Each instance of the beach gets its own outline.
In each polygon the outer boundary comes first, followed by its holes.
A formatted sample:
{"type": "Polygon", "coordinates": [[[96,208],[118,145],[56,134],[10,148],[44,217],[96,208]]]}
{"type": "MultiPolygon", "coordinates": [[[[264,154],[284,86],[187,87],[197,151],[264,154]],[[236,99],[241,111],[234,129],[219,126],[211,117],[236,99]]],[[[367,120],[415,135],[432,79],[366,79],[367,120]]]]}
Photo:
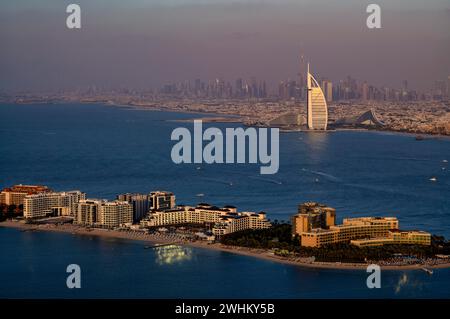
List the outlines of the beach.
{"type": "MultiPolygon", "coordinates": [[[[27,224],[16,221],[6,221],[0,223],[0,227],[6,227],[19,229],[21,231],[41,231],[67,233],[80,236],[96,236],[105,238],[109,238],[138,241],[142,241],[147,243],[149,247],[154,247],[173,244],[204,249],[209,249],[258,258],[270,261],[297,266],[310,268],[325,269],[360,270],[366,270],[369,264],[356,263],[314,262],[309,258],[293,258],[278,256],[269,250],[248,248],[244,247],[227,246],[219,243],[210,243],[203,241],[190,241],[181,239],[180,235],[170,234],[150,234],[139,231],[124,231],[94,228],[89,228],[68,224],[61,225],[47,224],[27,224]]],[[[437,264],[419,264],[397,265],[381,265],[381,270],[419,270],[423,268],[450,268],[450,263],[447,259],[437,264]]]]}

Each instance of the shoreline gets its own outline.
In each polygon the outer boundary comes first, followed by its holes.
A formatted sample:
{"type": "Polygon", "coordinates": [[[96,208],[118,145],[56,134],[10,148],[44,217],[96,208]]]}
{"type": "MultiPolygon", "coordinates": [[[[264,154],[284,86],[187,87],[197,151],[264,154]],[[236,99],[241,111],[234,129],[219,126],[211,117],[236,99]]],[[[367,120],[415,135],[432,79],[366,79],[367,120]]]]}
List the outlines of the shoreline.
{"type": "MultiPolygon", "coordinates": [[[[235,114],[216,112],[189,110],[180,110],[161,105],[159,106],[143,105],[108,103],[99,102],[94,104],[100,104],[115,107],[119,107],[137,110],[164,112],[171,112],[185,114],[195,114],[213,116],[228,118],[233,118],[235,121],[211,121],[214,123],[240,123],[245,126],[247,126],[244,122],[243,116],[239,114],[235,114]]],[[[361,128],[357,127],[353,128],[342,127],[331,129],[328,132],[354,131],[359,132],[373,132],[400,135],[413,136],[411,137],[422,136],[427,138],[425,139],[434,139],[439,138],[450,139],[450,135],[437,134],[422,132],[413,132],[401,130],[366,128],[361,128]]],[[[306,132],[310,131],[306,129],[296,129],[280,128],[280,132],[285,133],[306,132]]],[[[188,120],[170,120],[176,122],[190,122],[195,119],[190,119],[188,120]]],[[[203,118],[196,118],[197,120],[201,120],[208,123],[208,116],[203,118]]],[[[262,127],[271,128],[271,126],[260,126],[262,127]]],[[[83,104],[88,104],[90,103],[79,102],[83,104]]]]}
{"type": "MultiPolygon", "coordinates": [[[[185,114],[195,114],[222,117],[228,117],[235,118],[235,121],[212,121],[212,123],[240,123],[245,126],[247,126],[243,121],[243,116],[238,114],[231,114],[227,113],[192,110],[181,110],[172,108],[162,105],[157,106],[149,105],[125,104],[101,101],[59,101],[55,102],[34,102],[26,103],[8,102],[11,104],[25,105],[40,104],[42,105],[47,104],[86,104],[84,105],[94,104],[127,109],[134,110],[161,112],[169,112],[185,114]]],[[[347,128],[343,127],[343,128],[330,129],[329,132],[350,131],[357,131],[372,132],[403,135],[415,137],[416,136],[421,136],[426,137],[425,140],[432,139],[450,139],[450,135],[448,135],[437,133],[415,132],[404,130],[381,129],[367,128],[347,128]]],[[[280,128],[280,132],[284,133],[307,132],[309,130],[299,129],[292,129],[280,128]]],[[[208,122],[208,117],[203,118],[196,118],[208,122]]],[[[174,120],[183,122],[194,121],[193,120],[174,120]]],[[[269,128],[272,126],[260,126],[263,127],[269,128]]]]}
{"type": "MultiPolygon", "coordinates": [[[[243,247],[227,246],[217,243],[211,244],[200,241],[196,241],[192,242],[160,235],[149,234],[137,232],[111,230],[96,228],[87,228],[70,224],[62,225],[57,225],[45,224],[39,225],[10,221],[5,221],[0,223],[0,227],[17,229],[21,231],[38,231],[63,233],[81,236],[93,236],[105,238],[121,239],[144,242],[155,246],[175,244],[175,245],[226,252],[290,265],[306,268],[315,269],[350,270],[366,270],[368,264],[346,263],[320,262],[302,261],[300,257],[293,259],[277,256],[271,252],[263,249],[256,249],[243,247]]],[[[415,265],[394,265],[380,266],[382,270],[420,270],[424,267],[428,269],[435,269],[450,268],[450,262],[433,265],[413,264],[415,265]]]]}

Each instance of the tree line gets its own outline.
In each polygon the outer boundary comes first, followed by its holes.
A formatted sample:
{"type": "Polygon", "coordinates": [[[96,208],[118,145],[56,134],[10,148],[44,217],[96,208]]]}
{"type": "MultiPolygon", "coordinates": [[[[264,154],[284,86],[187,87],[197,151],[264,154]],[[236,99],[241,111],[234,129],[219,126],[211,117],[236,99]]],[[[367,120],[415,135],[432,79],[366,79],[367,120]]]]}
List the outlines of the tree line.
{"type": "Polygon", "coordinates": [[[5,221],[6,219],[15,218],[13,217],[23,216],[23,205],[14,205],[16,204],[9,205],[2,203],[0,205],[0,221],[5,221]]]}

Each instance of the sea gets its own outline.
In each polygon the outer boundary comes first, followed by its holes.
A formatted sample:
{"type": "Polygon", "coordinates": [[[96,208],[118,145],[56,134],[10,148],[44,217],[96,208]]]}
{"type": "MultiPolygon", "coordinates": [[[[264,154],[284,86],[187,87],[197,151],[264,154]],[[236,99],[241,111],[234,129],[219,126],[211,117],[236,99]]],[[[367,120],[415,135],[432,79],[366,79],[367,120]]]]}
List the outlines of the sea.
{"type": "MultiPolygon", "coordinates": [[[[297,210],[298,204],[308,201],[316,201],[336,208],[338,223],[345,217],[370,216],[398,216],[401,229],[421,229],[450,239],[450,138],[429,136],[420,141],[410,134],[369,131],[337,131],[324,133],[280,132],[279,172],[273,175],[260,175],[260,164],[175,164],[171,158],[171,151],[176,142],[171,140],[171,132],[178,127],[194,128],[191,119],[215,115],[169,112],[96,104],[0,104],[0,188],[16,184],[43,184],[59,191],[78,189],[87,193],[88,198],[113,199],[119,193],[164,190],[175,192],[177,204],[194,205],[203,201],[217,206],[234,205],[241,211],[264,211],[272,221],[287,221],[297,210]]],[[[450,298],[450,269],[435,269],[432,276],[421,270],[382,271],[380,288],[368,289],[366,282],[369,273],[364,270],[309,269],[215,250],[174,246],[146,250],[143,242],[58,233],[25,232],[15,229],[0,227],[0,298],[450,298]],[[81,269],[81,289],[67,289],[68,264],[78,264],[81,269]]],[[[216,127],[222,130],[229,127],[240,127],[239,123],[203,123],[204,128],[216,127]]]]}

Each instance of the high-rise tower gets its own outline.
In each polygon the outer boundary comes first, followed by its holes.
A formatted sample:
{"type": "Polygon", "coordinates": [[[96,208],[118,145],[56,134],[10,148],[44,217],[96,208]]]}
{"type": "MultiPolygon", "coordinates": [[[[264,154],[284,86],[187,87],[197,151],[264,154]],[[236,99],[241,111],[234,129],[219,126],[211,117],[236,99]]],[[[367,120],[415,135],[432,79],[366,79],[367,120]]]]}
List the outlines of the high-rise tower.
{"type": "Polygon", "coordinates": [[[304,101],[305,99],[306,93],[305,89],[306,85],[306,79],[305,74],[306,76],[305,64],[304,57],[302,53],[300,56],[300,67],[299,71],[300,71],[298,75],[299,75],[299,81],[298,86],[300,90],[299,93],[299,98],[304,101]]]}
{"type": "Polygon", "coordinates": [[[322,90],[316,80],[312,75],[309,70],[309,62],[307,68],[307,121],[308,129],[313,130],[327,130],[328,113],[327,108],[327,103],[322,90]]]}

